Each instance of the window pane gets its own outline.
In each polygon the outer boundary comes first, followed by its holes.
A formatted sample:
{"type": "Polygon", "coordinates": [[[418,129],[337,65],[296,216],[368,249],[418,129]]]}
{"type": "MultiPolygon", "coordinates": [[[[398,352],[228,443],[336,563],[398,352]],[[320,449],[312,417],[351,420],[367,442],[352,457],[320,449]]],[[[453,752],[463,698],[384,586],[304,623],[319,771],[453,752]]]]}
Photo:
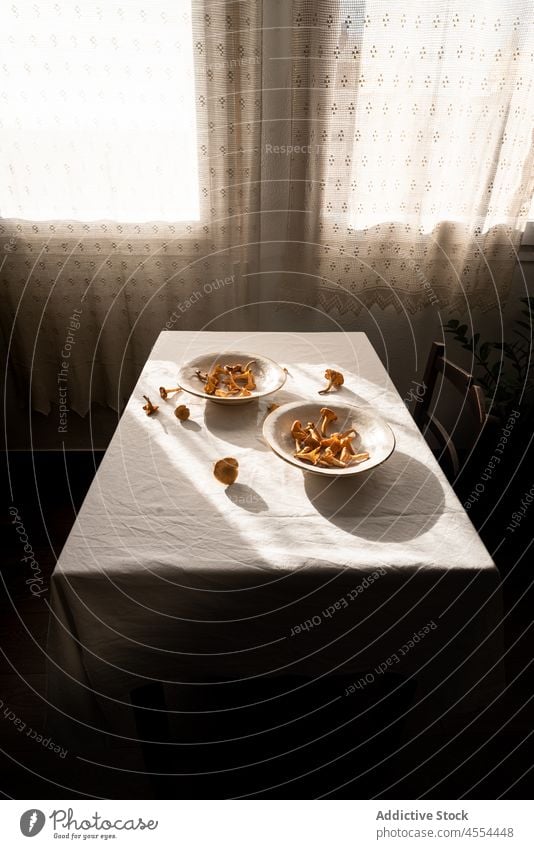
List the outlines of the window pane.
{"type": "MultiPolygon", "coordinates": [[[[349,216],[350,224],[357,230],[392,221],[410,221],[429,233],[442,221],[470,222],[476,209],[486,230],[506,220],[506,198],[511,193],[509,182],[516,138],[526,125],[519,110],[528,104],[527,77],[520,68],[532,62],[523,0],[501,0],[502,17],[496,14],[494,0],[480,0],[463,8],[448,2],[407,0],[400,4],[367,4],[346,0],[342,14],[352,13],[351,34],[363,14],[356,90],[351,185],[354,189],[349,216]]],[[[341,96],[354,99],[355,93],[341,84],[341,96]]]]}
{"type": "Polygon", "coordinates": [[[4,4],[0,37],[0,83],[2,143],[0,153],[0,216],[39,220],[56,219],[141,221],[156,220],[199,220],[199,200],[191,10],[191,0],[155,0],[142,4],[128,0],[67,3],[18,1],[16,5],[4,4]]]}

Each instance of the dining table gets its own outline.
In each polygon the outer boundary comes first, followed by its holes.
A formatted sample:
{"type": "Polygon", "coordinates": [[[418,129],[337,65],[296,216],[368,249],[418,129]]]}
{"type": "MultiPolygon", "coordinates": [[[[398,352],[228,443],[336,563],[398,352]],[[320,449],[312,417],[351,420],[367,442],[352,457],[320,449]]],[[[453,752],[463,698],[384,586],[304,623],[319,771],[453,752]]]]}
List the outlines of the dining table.
{"type": "Polygon", "coordinates": [[[288,675],[315,680],[343,675],[344,691],[358,692],[392,671],[414,683],[413,711],[475,711],[492,702],[502,685],[502,607],[500,574],[411,414],[366,335],[360,332],[232,332],[164,330],[158,336],[101,462],[51,577],[47,702],[63,732],[69,723],[76,732],[100,728],[113,737],[134,734],[130,694],[143,685],[170,686],[204,681],[243,682],[288,675]],[[325,477],[287,463],[266,444],[261,427],[273,406],[301,400],[323,406],[330,401],[375,412],[393,429],[396,449],[383,464],[348,477],[325,477]],[[159,386],[175,388],[178,367],[206,352],[223,361],[226,351],[242,351],[268,357],[287,370],[286,383],[274,393],[242,405],[224,405],[182,391],[159,398],[159,386]],[[213,475],[214,463],[228,456],[239,461],[239,476],[233,485],[224,485],[213,475]],[[324,397],[326,368],[342,372],[344,384],[324,397]],[[174,415],[177,404],[189,406],[190,417],[183,422],[174,415]],[[147,416],[144,395],[159,409],[147,416]]]}

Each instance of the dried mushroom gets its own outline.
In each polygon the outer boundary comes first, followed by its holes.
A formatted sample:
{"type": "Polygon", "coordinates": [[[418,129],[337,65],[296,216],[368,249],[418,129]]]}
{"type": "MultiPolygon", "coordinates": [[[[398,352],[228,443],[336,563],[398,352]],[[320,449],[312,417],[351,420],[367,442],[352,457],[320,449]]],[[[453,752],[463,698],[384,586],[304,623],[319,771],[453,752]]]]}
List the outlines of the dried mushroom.
{"type": "Polygon", "coordinates": [[[307,434],[306,430],[303,427],[301,421],[295,420],[291,428],[291,433],[294,439],[304,440],[306,438],[307,434]]]}
{"type": "Polygon", "coordinates": [[[216,462],[214,468],[214,475],[218,481],[226,485],[234,484],[238,476],[238,462],[235,458],[227,457],[216,462]]]}
{"type": "Polygon", "coordinates": [[[204,384],[204,390],[206,394],[218,397],[248,397],[256,387],[255,377],[251,369],[256,360],[251,360],[243,366],[242,364],[226,365],[217,364],[209,373],[204,373],[198,370],[194,373],[204,384]]]}
{"type": "Polygon", "coordinates": [[[306,441],[307,446],[316,447],[320,444],[322,437],[316,427],[314,423],[308,422],[305,428],[307,434],[306,441]]]}
{"type": "Polygon", "coordinates": [[[182,421],[186,421],[190,416],[190,409],[185,405],[178,405],[175,410],[174,413],[177,418],[182,421]]]}
{"type": "Polygon", "coordinates": [[[321,436],[324,438],[327,436],[328,425],[332,422],[337,420],[337,416],[336,413],[328,408],[321,408],[320,412],[321,418],[322,416],[320,427],[321,436]]]}
{"type": "Polygon", "coordinates": [[[181,392],[181,387],[171,388],[172,389],[167,389],[163,386],[159,387],[159,392],[160,396],[163,400],[167,400],[169,394],[174,393],[181,392]]]}
{"type": "Polygon", "coordinates": [[[333,389],[337,389],[344,384],[344,377],[342,373],[332,369],[326,369],[324,374],[325,378],[329,381],[327,386],[324,390],[320,390],[318,394],[326,394],[333,389]]]}
{"type": "Polygon", "coordinates": [[[310,422],[305,426],[298,420],[294,420],[290,431],[296,446],[294,457],[316,466],[335,468],[345,468],[349,466],[369,459],[369,454],[365,452],[357,453],[354,449],[351,441],[357,437],[357,432],[352,428],[343,432],[328,433],[329,426],[338,419],[336,413],[328,408],[320,408],[320,421],[318,426],[310,422]]]}
{"type": "Polygon", "coordinates": [[[148,396],[144,395],[143,396],[147,403],[143,405],[143,409],[146,413],[148,417],[149,416],[157,412],[159,408],[158,405],[153,405],[148,396]]]}

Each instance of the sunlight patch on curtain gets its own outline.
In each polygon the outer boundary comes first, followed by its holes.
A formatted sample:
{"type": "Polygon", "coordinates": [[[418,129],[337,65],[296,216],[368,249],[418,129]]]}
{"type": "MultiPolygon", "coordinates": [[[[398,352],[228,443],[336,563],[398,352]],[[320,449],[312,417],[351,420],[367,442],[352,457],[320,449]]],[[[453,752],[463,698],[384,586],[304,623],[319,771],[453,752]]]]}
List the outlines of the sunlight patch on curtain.
{"type": "Polygon", "coordinates": [[[150,4],[129,0],[107,0],[103,4],[17,1],[3,9],[0,39],[0,88],[2,92],[2,146],[0,152],[0,213],[2,217],[40,221],[51,219],[91,221],[104,219],[127,222],[199,220],[200,212],[191,0],[151,0],[150,4]]]}

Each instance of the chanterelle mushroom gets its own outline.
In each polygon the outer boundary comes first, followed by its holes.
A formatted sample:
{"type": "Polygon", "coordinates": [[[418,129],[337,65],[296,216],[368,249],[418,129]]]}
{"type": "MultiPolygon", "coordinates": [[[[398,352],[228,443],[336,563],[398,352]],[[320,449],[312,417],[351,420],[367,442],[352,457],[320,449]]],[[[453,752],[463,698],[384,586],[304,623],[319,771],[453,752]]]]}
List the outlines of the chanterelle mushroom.
{"type": "Polygon", "coordinates": [[[147,403],[143,406],[143,408],[146,412],[147,416],[149,416],[155,413],[158,409],[158,405],[153,405],[148,396],[144,395],[143,396],[147,403]]]}
{"type": "Polygon", "coordinates": [[[347,464],[351,463],[356,453],[351,450],[351,446],[347,445],[343,445],[339,458],[343,463],[347,464]]]}
{"type": "Polygon", "coordinates": [[[178,405],[175,410],[174,413],[177,418],[182,421],[186,421],[190,416],[190,412],[189,408],[185,405],[178,405]]]}
{"type": "Polygon", "coordinates": [[[295,420],[292,425],[291,430],[291,434],[294,439],[304,440],[306,438],[307,434],[300,420],[295,420]]]}
{"type": "Polygon", "coordinates": [[[216,462],[214,468],[214,475],[218,481],[226,485],[234,484],[238,476],[238,462],[235,458],[227,457],[216,462]]]}
{"type": "Polygon", "coordinates": [[[351,440],[357,437],[357,431],[353,428],[350,429],[345,431],[341,433],[335,434],[332,435],[337,437],[342,440],[348,439],[351,440]]]}
{"type": "Polygon", "coordinates": [[[253,374],[249,369],[239,374],[234,374],[234,378],[235,382],[245,380],[247,381],[245,389],[249,391],[256,389],[256,385],[253,374]]]}
{"type": "Polygon", "coordinates": [[[304,429],[300,420],[295,420],[292,425],[291,430],[291,434],[295,442],[296,451],[300,451],[300,443],[304,443],[308,436],[308,432],[304,429]]]}
{"type": "Polygon", "coordinates": [[[181,387],[171,388],[172,389],[167,389],[163,387],[159,387],[159,392],[160,396],[163,400],[167,400],[167,398],[170,393],[174,393],[181,392],[181,387]]]}
{"type": "Polygon", "coordinates": [[[312,450],[308,449],[294,453],[294,456],[302,460],[313,463],[316,466],[320,458],[320,448],[318,447],[312,450]]]}
{"type": "Polygon", "coordinates": [[[361,463],[369,458],[368,452],[356,453],[351,441],[357,437],[356,429],[352,428],[343,432],[333,432],[328,435],[328,430],[332,422],[337,421],[337,414],[332,410],[325,407],[320,410],[321,419],[318,427],[309,422],[303,427],[301,421],[295,420],[292,425],[290,433],[295,440],[296,451],[293,456],[309,464],[332,469],[344,469],[356,463],[361,463]]]}
{"type": "Polygon", "coordinates": [[[314,423],[308,422],[304,428],[308,435],[307,444],[311,444],[315,442],[315,443],[319,444],[321,440],[321,436],[316,427],[314,423]]]}
{"type": "Polygon", "coordinates": [[[337,421],[337,416],[335,412],[325,407],[320,410],[321,419],[320,430],[323,438],[327,438],[327,432],[328,424],[333,421],[337,421]]]}
{"type": "Polygon", "coordinates": [[[320,390],[318,394],[327,394],[332,388],[336,389],[343,385],[344,381],[344,377],[342,373],[332,369],[326,369],[324,376],[329,381],[328,385],[324,390],[320,390]]]}
{"type": "Polygon", "coordinates": [[[320,447],[321,443],[321,439],[320,436],[315,437],[314,433],[307,429],[305,433],[305,437],[302,441],[303,446],[314,449],[320,447]]]}
{"type": "Polygon", "coordinates": [[[333,436],[328,438],[322,439],[320,444],[321,448],[329,449],[330,453],[336,455],[344,447],[342,443],[336,436],[333,436]]]}
{"type": "Polygon", "coordinates": [[[334,454],[328,453],[328,448],[319,460],[319,465],[323,465],[333,467],[345,468],[347,464],[341,459],[335,458],[334,454]]]}
{"type": "Polygon", "coordinates": [[[222,366],[219,362],[207,375],[207,380],[205,384],[205,392],[208,394],[213,395],[218,387],[218,384],[220,376],[227,374],[222,366]]]}

